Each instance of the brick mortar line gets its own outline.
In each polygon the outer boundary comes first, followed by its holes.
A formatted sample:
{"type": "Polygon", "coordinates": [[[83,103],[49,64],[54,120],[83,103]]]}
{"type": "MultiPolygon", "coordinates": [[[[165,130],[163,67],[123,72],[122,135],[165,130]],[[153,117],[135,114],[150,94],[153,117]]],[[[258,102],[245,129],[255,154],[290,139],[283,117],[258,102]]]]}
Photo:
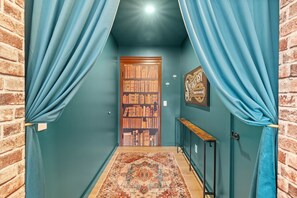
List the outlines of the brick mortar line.
{"type": "Polygon", "coordinates": [[[293,111],[297,111],[297,107],[289,107],[279,106],[279,111],[282,110],[288,110],[289,109],[293,111]]]}
{"type": "Polygon", "coordinates": [[[0,78],[7,79],[13,79],[18,80],[15,78],[22,79],[23,79],[25,83],[25,81],[24,76],[20,76],[8,75],[0,75],[0,78]]]}
{"type": "MultiPolygon", "coordinates": [[[[17,150],[25,150],[25,142],[24,140],[24,144],[17,147],[13,147],[13,148],[2,153],[0,153],[0,156],[7,155],[5,154],[9,155],[9,153],[11,153],[17,150]]],[[[16,163],[10,165],[10,166],[13,165],[17,164],[22,163],[22,161],[26,160],[25,159],[24,157],[26,156],[23,157],[23,155],[21,159],[23,160],[17,161],[16,163]]],[[[0,172],[2,170],[1,168],[0,172]]]]}
{"type": "MultiPolygon", "coordinates": [[[[13,2],[5,0],[2,1],[8,2],[8,4],[12,5],[13,8],[17,7],[17,10],[21,12],[24,12],[24,9],[17,5],[15,1],[13,0],[13,2]]],[[[4,11],[4,10],[3,9],[3,11],[4,11]]]]}
{"type": "MultiPolygon", "coordinates": [[[[13,32],[9,29],[5,28],[7,27],[1,26],[0,27],[1,29],[6,30],[9,32],[13,33],[15,35],[19,36],[20,38],[24,38],[25,33],[23,30],[23,35],[21,35],[17,33],[13,32]]],[[[23,23],[23,25],[24,25],[24,24],[23,23]]],[[[2,42],[1,41],[1,43],[2,43],[2,42]]],[[[12,47],[12,46],[11,45],[11,47],[12,47]]],[[[21,51],[22,51],[22,50],[21,49],[21,51]]]]}
{"type": "Polygon", "coordinates": [[[287,13],[286,11],[286,17],[285,21],[283,21],[283,22],[279,24],[279,28],[282,28],[283,25],[285,25],[292,20],[296,19],[297,17],[297,15],[293,16],[291,16],[290,18],[286,18],[290,16],[289,15],[289,8],[287,13]]]}
{"type": "Polygon", "coordinates": [[[0,91],[1,94],[6,93],[24,93],[24,89],[19,90],[11,89],[10,89],[5,88],[0,91]]]}
{"type": "MultiPolygon", "coordinates": [[[[23,146],[19,147],[15,147],[14,149],[10,150],[7,152],[0,154],[0,156],[3,155],[1,156],[5,155],[8,155],[16,151],[21,151],[25,149],[25,147],[23,146]]],[[[21,161],[16,161],[19,162],[21,161]]]]}
{"type": "Polygon", "coordinates": [[[19,63],[21,62],[10,60],[12,59],[6,59],[8,58],[1,57],[1,60],[4,60],[9,61],[15,63],[19,63]]]}
{"type": "MultiPolygon", "coordinates": [[[[24,51],[20,49],[15,47],[3,42],[0,42],[0,45],[4,45],[6,47],[12,48],[12,49],[17,51],[18,53],[22,53],[25,59],[25,56],[24,51]]],[[[20,63],[25,64],[23,63],[18,61],[16,62],[20,63]]],[[[0,59],[2,59],[7,60],[1,57],[0,59]]]]}
{"type": "Polygon", "coordinates": [[[4,10],[4,1],[0,1],[0,9],[1,7],[0,11],[3,12],[4,10]]]}
{"type": "Polygon", "coordinates": [[[279,188],[278,187],[278,191],[280,191],[285,194],[287,195],[288,193],[279,188]]]}
{"type": "MultiPolygon", "coordinates": [[[[288,39],[287,45],[288,48],[285,50],[284,51],[284,52],[289,51],[295,51],[297,48],[296,44],[295,46],[288,46],[288,44],[290,44],[289,40],[288,39]]],[[[295,39],[296,35],[293,36],[289,38],[292,38],[294,37],[295,39]]],[[[292,39],[290,39],[290,40],[291,40],[292,39]]]]}
{"type": "MultiPolygon", "coordinates": [[[[293,137],[287,134],[285,137],[288,139],[291,139],[297,141],[296,138],[297,137],[293,137]]],[[[295,153],[289,152],[293,154],[295,153]]]]}
{"type": "Polygon", "coordinates": [[[20,76],[10,75],[0,75],[0,78],[6,79],[10,79],[14,80],[21,79],[25,81],[24,77],[20,76]]]}
{"type": "Polygon", "coordinates": [[[286,92],[280,91],[278,92],[282,94],[287,93],[293,93],[293,94],[297,93],[297,91],[292,91],[286,92]]]}
{"type": "Polygon", "coordinates": [[[21,136],[25,134],[23,133],[19,133],[15,134],[11,134],[11,135],[0,140],[0,142],[8,139],[14,139],[18,137],[19,136],[21,136]]]}
{"type": "Polygon", "coordinates": [[[3,88],[5,89],[0,90],[0,94],[2,94],[9,93],[7,94],[12,93],[24,93],[24,89],[18,90],[13,90],[7,89],[3,88]]]}
{"type": "Polygon", "coordinates": [[[287,5],[283,6],[281,5],[281,1],[279,4],[280,12],[284,9],[289,9],[289,7],[295,3],[297,2],[295,1],[291,1],[293,2],[289,2],[287,5]]]}
{"type": "MultiPolygon", "coordinates": [[[[294,184],[295,182],[288,178],[289,177],[291,176],[288,176],[288,177],[284,177],[284,178],[288,183],[289,184],[294,184]]],[[[289,190],[288,188],[288,192],[286,194],[288,195],[290,191],[289,190]]],[[[290,196],[289,196],[288,198],[294,198],[290,196]]],[[[280,188],[277,189],[282,190],[280,188]]]]}
{"type": "MultiPolygon", "coordinates": [[[[291,52],[295,51],[297,47],[297,46],[293,46],[295,47],[287,48],[286,50],[280,51],[281,54],[279,55],[289,54],[291,52]]],[[[297,62],[296,60],[293,60],[293,62],[297,62]]],[[[287,64],[285,61],[284,64],[287,64]]]]}
{"type": "MultiPolygon", "coordinates": [[[[24,63],[18,61],[14,61],[8,60],[4,58],[1,57],[0,59],[4,61],[5,62],[17,63],[24,64],[24,63]]],[[[13,48],[17,50],[23,51],[18,48],[11,46],[13,48]]],[[[2,43],[4,44],[6,43],[0,42],[2,45],[2,43]]]]}
{"type": "Polygon", "coordinates": [[[1,127],[2,126],[7,125],[18,124],[22,124],[25,120],[25,118],[18,118],[16,119],[5,121],[0,122],[1,127]]]}
{"type": "MultiPolygon", "coordinates": [[[[23,52],[23,50],[19,50],[21,49],[15,47],[3,42],[0,42],[0,45],[4,45],[6,47],[11,48],[18,51],[19,52],[23,52]]],[[[1,25],[0,27],[2,27],[1,25]]],[[[2,58],[1,57],[1,59],[2,59],[2,58]]]]}
{"type": "MultiPolygon", "coordinates": [[[[20,11],[24,11],[25,8],[20,6],[20,4],[19,6],[15,0],[13,0],[14,5],[18,7],[20,9],[22,10],[20,11]]],[[[22,5],[25,6],[25,5],[26,4],[22,5]]],[[[25,1],[24,0],[24,2],[25,2],[25,1]]]]}
{"type": "Polygon", "coordinates": [[[8,108],[12,109],[16,109],[21,107],[25,107],[24,103],[23,105],[2,105],[1,104],[0,109],[10,109],[8,108]]]}
{"type": "Polygon", "coordinates": [[[23,126],[24,122],[23,124],[24,120],[12,120],[10,121],[0,122],[0,123],[2,126],[6,126],[16,124],[20,124],[21,126],[21,130],[20,128],[21,131],[19,132],[22,132],[22,128],[25,128],[23,126]]]}
{"type": "MultiPolygon", "coordinates": [[[[283,54],[280,55],[288,54],[288,52],[293,51],[295,51],[297,48],[297,46],[296,45],[291,47],[288,46],[289,42],[289,41],[288,39],[287,46],[288,48],[282,51],[278,51],[283,54]]],[[[295,39],[296,35],[292,36],[289,37],[292,38],[294,37],[295,39]]],[[[286,64],[288,63],[283,63],[286,64]]],[[[297,62],[296,60],[295,62],[297,62]]]]}
{"type": "MultiPolygon", "coordinates": [[[[21,124],[21,131],[26,128],[25,127],[24,125],[25,123],[25,118],[21,118],[20,120],[19,118],[17,119],[9,120],[5,121],[1,121],[0,124],[1,126],[5,126],[15,124],[21,124]]],[[[15,117],[13,114],[13,118],[15,117]]]]}
{"type": "Polygon", "coordinates": [[[282,95],[289,96],[297,96],[297,94],[295,93],[289,94],[291,93],[288,93],[284,94],[278,94],[280,97],[281,95],[284,96],[282,95]]]}
{"type": "MultiPolygon", "coordinates": [[[[291,140],[292,140],[292,141],[297,143],[297,142],[296,138],[294,138],[287,136],[283,136],[282,134],[283,137],[281,138],[291,140]]],[[[293,153],[293,151],[291,151],[285,150],[291,153],[293,153]]],[[[281,135],[280,133],[279,137],[280,135],[281,135]]],[[[280,138],[279,138],[279,139],[280,139],[280,138]]]]}
{"type": "Polygon", "coordinates": [[[5,94],[6,93],[11,94],[16,93],[17,94],[24,93],[25,95],[25,91],[23,90],[18,90],[20,91],[14,90],[8,90],[2,89],[1,91],[0,89],[0,94],[5,94]]]}
{"type": "MultiPolygon", "coordinates": [[[[282,69],[279,67],[286,66],[290,66],[296,64],[297,64],[297,61],[292,61],[294,62],[286,62],[282,63],[278,66],[279,68],[280,71],[282,69]]],[[[285,78],[295,77],[297,76],[289,76],[285,78]]],[[[286,53],[284,54],[288,55],[290,54],[286,53]]]]}
{"type": "Polygon", "coordinates": [[[286,122],[286,124],[290,124],[295,125],[297,126],[297,123],[295,122],[293,122],[286,120],[279,119],[279,121],[286,122]]]}
{"type": "MultiPolygon", "coordinates": [[[[23,25],[25,25],[24,21],[22,20],[17,19],[5,12],[3,11],[5,10],[1,11],[0,12],[1,13],[6,16],[13,20],[14,21],[19,23],[23,25]]],[[[19,7],[17,4],[16,5],[19,7]]]]}
{"type": "Polygon", "coordinates": [[[294,183],[289,181],[289,182],[293,187],[297,188],[297,186],[295,182],[294,183]]]}
{"type": "MultiPolygon", "coordinates": [[[[285,36],[279,37],[279,41],[293,36],[291,35],[296,33],[295,32],[291,32],[291,33],[285,36]]],[[[287,51],[285,50],[283,51],[278,51],[281,52],[287,51]]],[[[280,35],[279,34],[279,36],[280,36],[280,35]]]]}
{"type": "Polygon", "coordinates": [[[24,184],[18,188],[18,189],[14,191],[6,197],[8,197],[8,198],[13,195],[15,194],[13,193],[15,193],[19,190],[25,185],[25,181],[24,180],[24,184]]]}
{"type": "MultiPolygon", "coordinates": [[[[1,29],[9,33],[10,34],[14,35],[23,40],[24,40],[24,36],[22,36],[18,34],[13,31],[11,31],[1,26],[0,25],[0,29],[1,29]]],[[[23,48],[23,50],[24,50],[24,49],[23,48]]]]}
{"type": "MultiPolygon", "coordinates": [[[[289,157],[290,155],[292,158],[296,158],[294,157],[297,156],[297,154],[289,152],[287,153],[289,157]]],[[[296,168],[295,167],[295,169],[296,169],[296,168]]]]}

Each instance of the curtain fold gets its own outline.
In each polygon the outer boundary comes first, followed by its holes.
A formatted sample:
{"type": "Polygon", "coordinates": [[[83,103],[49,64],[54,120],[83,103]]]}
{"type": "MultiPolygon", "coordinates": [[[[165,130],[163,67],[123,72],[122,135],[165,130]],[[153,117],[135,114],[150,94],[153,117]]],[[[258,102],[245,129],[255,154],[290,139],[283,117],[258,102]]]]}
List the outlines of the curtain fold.
{"type": "Polygon", "coordinates": [[[217,91],[220,98],[233,115],[234,115],[247,124],[257,126],[264,126],[260,143],[253,181],[251,187],[250,197],[276,197],[276,185],[277,171],[276,167],[277,153],[277,130],[266,126],[272,124],[276,124],[278,120],[277,114],[278,74],[278,15],[279,9],[278,0],[250,0],[246,1],[230,0],[223,1],[215,0],[179,0],[180,7],[186,28],[192,45],[213,88],[217,91]]]}
{"type": "MultiPolygon", "coordinates": [[[[26,41],[25,45],[26,51],[26,123],[46,123],[55,121],[61,114],[64,108],[72,98],[79,88],[85,76],[92,66],[99,55],[102,51],[107,40],[113,23],[120,0],[80,0],[76,1],[54,0],[49,1],[31,0],[27,0],[25,5],[26,13],[26,41]]],[[[44,177],[41,152],[38,137],[36,133],[35,125],[26,127],[26,196],[30,198],[38,197],[39,198],[45,197],[44,177]]]]}

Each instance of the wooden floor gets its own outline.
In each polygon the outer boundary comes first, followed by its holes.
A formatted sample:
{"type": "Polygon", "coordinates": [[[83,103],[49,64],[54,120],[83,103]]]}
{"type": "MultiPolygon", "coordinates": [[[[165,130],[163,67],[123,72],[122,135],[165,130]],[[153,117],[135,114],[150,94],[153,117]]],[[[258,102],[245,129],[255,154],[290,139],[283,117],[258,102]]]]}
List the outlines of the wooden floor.
{"type": "Polygon", "coordinates": [[[118,153],[123,152],[172,152],[174,153],[179,166],[181,171],[192,197],[197,198],[202,197],[202,189],[200,184],[192,171],[189,171],[189,166],[186,160],[181,152],[177,153],[176,151],[176,147],[118,147],[114,155],[100,177],[95,186],[90,194],[89,198],[96,198],[96,194],[97,194],[107,175],[118,153]]]}

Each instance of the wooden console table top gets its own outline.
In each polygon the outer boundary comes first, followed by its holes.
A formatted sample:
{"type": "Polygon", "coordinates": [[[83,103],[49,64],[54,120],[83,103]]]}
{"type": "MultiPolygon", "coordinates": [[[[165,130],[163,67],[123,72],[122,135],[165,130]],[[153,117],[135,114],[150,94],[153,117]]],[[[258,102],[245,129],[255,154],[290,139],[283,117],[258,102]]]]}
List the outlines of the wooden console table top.
{"type": "Polygon", "coordinates": [[[179,121],[184,125],[191,131],[197,135],[198,137],[204,141],[209,142],[213,142],[217,140],[212,136],[192,123],[184,118],[178,118],[179,121]]]}

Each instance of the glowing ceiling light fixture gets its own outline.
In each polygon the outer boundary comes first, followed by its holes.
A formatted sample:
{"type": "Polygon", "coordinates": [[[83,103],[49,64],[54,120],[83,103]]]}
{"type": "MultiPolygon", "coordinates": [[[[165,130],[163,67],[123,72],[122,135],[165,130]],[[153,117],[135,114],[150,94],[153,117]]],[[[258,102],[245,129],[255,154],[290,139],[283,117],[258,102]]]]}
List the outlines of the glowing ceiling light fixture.
{"type": "Polygon", "coordinates": [[[155,7],[151,5],[147,5],[145,8],[145,12],[149,14],[153,13],[154,11],[155,13],[155,7]]]}

